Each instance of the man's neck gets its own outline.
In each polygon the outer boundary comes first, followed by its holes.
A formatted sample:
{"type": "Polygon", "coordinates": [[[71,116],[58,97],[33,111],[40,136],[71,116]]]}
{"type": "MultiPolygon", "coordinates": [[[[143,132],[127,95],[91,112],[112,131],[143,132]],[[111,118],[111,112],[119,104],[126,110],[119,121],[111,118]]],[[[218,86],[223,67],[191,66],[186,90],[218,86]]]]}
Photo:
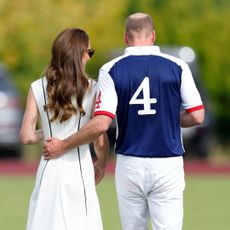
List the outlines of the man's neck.
{"type": "Polygon", "coordinates": [[[154,45],[153,41],[144,39],[143,40],[139,39],[138,40],[134,40],[128,43],[128,46],[153,46],[154,45]]]}

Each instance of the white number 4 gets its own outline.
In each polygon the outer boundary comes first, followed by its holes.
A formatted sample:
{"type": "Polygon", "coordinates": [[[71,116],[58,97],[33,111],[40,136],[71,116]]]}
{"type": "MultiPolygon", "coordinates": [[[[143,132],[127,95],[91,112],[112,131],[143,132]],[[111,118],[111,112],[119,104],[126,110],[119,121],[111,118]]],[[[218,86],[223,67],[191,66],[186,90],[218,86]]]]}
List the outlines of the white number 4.
{"type": "Polygon", "coordinates": [[[143,104],[144,108],[143,110],[138,110],[138,114],[141,115],[145,115],[156,114],[156,110],[155,109],[151,109],[151,104],[153,104],[157,103],[157,99],[155,98],[150,98],[150,94],[149,79],[148,77],[145,77],[143,81],[141,83],[138,88],[133,95],[129,103],[130,105],[135,104],[143,104]],[[143,98],[141,99],[136,97],[143,91],[143,98]]]}

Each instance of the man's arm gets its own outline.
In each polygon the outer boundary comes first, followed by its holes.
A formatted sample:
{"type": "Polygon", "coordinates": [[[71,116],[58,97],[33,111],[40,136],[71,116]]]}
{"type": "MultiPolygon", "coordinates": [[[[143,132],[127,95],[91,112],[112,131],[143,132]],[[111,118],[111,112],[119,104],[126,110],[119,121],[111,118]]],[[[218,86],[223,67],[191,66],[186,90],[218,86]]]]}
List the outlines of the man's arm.
{"type": "Polygon", "coordinates": [[[45,158],[45,159],[49,159],[57,157],[63,154],[67,151],[76,147],[92,142],[101,135],[107,131],[110,126],[112,122],[112,118],[109,117],[104,115],[98,115],[94,117],[77,132],[67,138],[63,140],[62,141],[56,138],[48,138],[43,148],[43,154],[45,158]]]}
{"type": "Polygon", "coordinates": [[[203,123],[205,115],[205,111],[203,107],[202,109],[192,112],[187,112],[185,111],[181,112],[180,119],[181,123],[181,127],[183,127],[184,128],[193,126],[198,125],[203,123]]]}
{"type": "Polygon", "coordinates": [[[107,161],[107,157],[109,152],[109,144],[107,136],[107,134],[105,133],[100,136],[94,141],[94,148],[96,156],[96,161],[94,162],[95,180],[96,184],[98,184],[103,178],[105,174],[105,170],[107,161]]]}

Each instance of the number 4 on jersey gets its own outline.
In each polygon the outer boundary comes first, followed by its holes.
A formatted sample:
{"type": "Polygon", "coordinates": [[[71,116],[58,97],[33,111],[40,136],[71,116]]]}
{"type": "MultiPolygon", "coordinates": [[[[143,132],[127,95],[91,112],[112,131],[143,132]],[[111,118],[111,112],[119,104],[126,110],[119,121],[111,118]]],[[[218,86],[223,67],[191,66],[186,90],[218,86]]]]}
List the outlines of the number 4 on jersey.
{"type": "Polygon", "coordinates": [[[139,86],[133,95],[129,103],[130,105],[135,104],[143,104],[144,108],[143,110],[138,110],[138,114],[141,115],[147,115],[156,114],[156,110],[155,109],[151,109],[151,104],[153,104],[157,103],[157,99],[155,98],[150,98],[150,93],[149,78],[147,77],[146,76],[139,86]],[[142,90],[143,92],[143,97],[142,99],[138,98],[138,96],[141,92],[142,90]]]}

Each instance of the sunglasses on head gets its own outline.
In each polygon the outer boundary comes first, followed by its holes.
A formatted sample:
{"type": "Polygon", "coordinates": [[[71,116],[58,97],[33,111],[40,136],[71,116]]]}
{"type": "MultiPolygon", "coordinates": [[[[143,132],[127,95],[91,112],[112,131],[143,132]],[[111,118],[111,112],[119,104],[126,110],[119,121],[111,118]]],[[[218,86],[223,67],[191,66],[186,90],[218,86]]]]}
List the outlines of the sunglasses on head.
{"type": "Polygon", "coordinates": [[[91,48],[92,49],[87,49],[86,51],[90,58],[94,55],[95,51],[95,50],[91,48]]]}

